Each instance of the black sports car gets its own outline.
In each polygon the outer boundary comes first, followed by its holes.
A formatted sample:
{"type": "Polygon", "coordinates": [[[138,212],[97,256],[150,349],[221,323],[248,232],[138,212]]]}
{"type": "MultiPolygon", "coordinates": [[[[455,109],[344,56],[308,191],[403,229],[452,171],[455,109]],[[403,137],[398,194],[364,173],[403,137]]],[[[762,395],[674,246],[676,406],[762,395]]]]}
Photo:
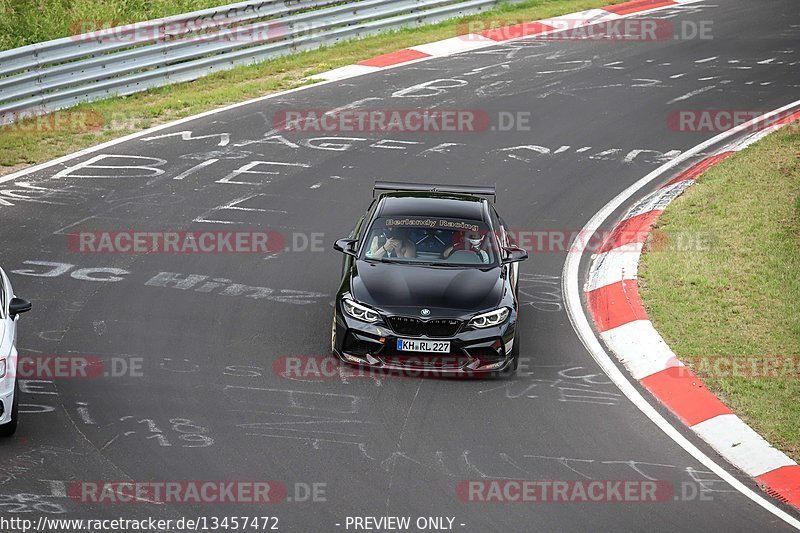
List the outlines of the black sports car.
{"type": "Polygon", "coordinates": [[[421,373],[464,374],[513,372],[518,366],[519,345],[516,339],[518,262],[528,258],[527,252],[516,247],[503,221],[487,198],[495,199],[495,187],[457,186],[375,182],[373,201],[348,238],[336,241],[334,248],[344,253],[343,278],[337,294],[332,331],[332,350],[342,360],[351,364],[391,370],[411,370],[421,373]]]}

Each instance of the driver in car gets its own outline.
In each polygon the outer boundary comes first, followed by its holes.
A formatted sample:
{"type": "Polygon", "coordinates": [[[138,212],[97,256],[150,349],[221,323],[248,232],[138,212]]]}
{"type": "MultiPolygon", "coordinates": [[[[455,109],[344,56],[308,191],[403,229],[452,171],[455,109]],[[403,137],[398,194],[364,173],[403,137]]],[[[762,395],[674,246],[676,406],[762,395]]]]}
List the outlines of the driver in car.
{"type": "Polygon", "coordinates": [[[459,232],[454,235],[453,244],[447,247],[442,253],[442,257],[445,259],[449,258],[455,251],[467,251],[472,252],[478,255],[482,263],[487,264],[490,262],[490,257],[484,246],[486,242],[486,235],[479,232],[459,232]]]}
{"type": "Polygon", "coordinates": [[[414,244],[406,235],[405,231],[401,228],[390,227],[383,230],[381,234],[375,236],[372,240],[367,255],[372,258],[416,258],[416,248],[414,244]]]}

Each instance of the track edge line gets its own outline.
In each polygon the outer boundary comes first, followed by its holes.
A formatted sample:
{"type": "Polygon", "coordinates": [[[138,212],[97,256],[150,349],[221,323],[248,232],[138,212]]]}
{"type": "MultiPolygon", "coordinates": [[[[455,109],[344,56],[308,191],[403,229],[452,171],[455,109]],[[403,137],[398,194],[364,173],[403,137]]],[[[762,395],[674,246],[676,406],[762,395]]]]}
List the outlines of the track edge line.
{"type": "MultiPolygon", "coordinates": [[[[580,262],[586,251],[587,243],[584,239],[578,239],[571,245],[562,272],[562,289],[564,293],[566,311],[574,330],[593,358],[608,376],[635,406],[669,437],[693,457],[747,498],[796,529],[800,530],[800,521],[742,483],[685,437],[641,394],[628,377],[618,368],[605,348],[601,344],[590,323],[582,302],[579,281],[580,262]]],[[[764,132],[731,141],[729,139],[746,131],[759,122],[795,108],[800,108],[800,99],[717,135],[693,147],[674,159],[663,164],[620,193],[598,211],[586,224],[579,234],[592,235],[609,216],[623,206],[632,196],[659,177],[707,149],[719,145],[716,151],[721,152],[725,146],[730,149],[741,148],[761,138],[764,132]]],[[[781,469],[782,467],[760,474],[763,476],[781,469]]],[[[777,128],[767,128],[766,133],[777,128]]],[[[592,265],[598,258],[593,256],[592,265]]]]}

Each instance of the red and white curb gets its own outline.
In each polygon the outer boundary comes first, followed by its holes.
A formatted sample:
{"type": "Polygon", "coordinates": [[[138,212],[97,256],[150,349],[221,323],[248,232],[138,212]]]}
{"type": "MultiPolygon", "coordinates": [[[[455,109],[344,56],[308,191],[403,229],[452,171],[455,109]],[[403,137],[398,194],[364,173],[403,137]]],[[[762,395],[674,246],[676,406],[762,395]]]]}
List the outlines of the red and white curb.
{"type": "Polygon", "coordinates": [[[642,248],[654,224],[669,203],[691,185],[703,172],[766,135],[795,120],[800,120],[800,110],[727,145],[722,150],[695,163],[654,192],[634,204],[617,224],[592,259],[584,291],[587,305],[601,339],[636,380],[723,457],[756,481],[767,493],[800,509],[800,465],[775,448],[748,426],[704,386],[701,380],[681,362],[654,328],[640,301],[637,285],[637,270],[642,248]]]}
{"type": "Polygon", "coordinates": [[[634,0],[628,2],[574,13],[546,19],[491,29],[475,33],[470,33],[430,43],[410,47],[311,76],[312,79],[333,80],[343,79],[437,57],[443,57],[491,46],[504,42],[561,31],[568,29],[611,21],[662,8],[697,2],[702,0],[634,0]]]}

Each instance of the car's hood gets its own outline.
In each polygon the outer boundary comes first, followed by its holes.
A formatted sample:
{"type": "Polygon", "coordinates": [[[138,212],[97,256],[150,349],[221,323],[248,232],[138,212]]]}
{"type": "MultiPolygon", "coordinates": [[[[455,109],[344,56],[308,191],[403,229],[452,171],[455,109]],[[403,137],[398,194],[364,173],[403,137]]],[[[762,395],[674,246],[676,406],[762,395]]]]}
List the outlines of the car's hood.
{"type": "MultiPolygon", "coordinates": [[[[360,302],[391,312],[400,312],[399,308],[429,308],[434,310],[478,311],[492,308],[498,305],[502,298],[504,285],[501,276],[501,268],[497,267],[484,270],[476,268],[445,268],[379,263],[358,260],[353,270],[350,286],[353,297],[360,302]]],[[[434,311],[431,316],[443,314],[434,311]]]]}

